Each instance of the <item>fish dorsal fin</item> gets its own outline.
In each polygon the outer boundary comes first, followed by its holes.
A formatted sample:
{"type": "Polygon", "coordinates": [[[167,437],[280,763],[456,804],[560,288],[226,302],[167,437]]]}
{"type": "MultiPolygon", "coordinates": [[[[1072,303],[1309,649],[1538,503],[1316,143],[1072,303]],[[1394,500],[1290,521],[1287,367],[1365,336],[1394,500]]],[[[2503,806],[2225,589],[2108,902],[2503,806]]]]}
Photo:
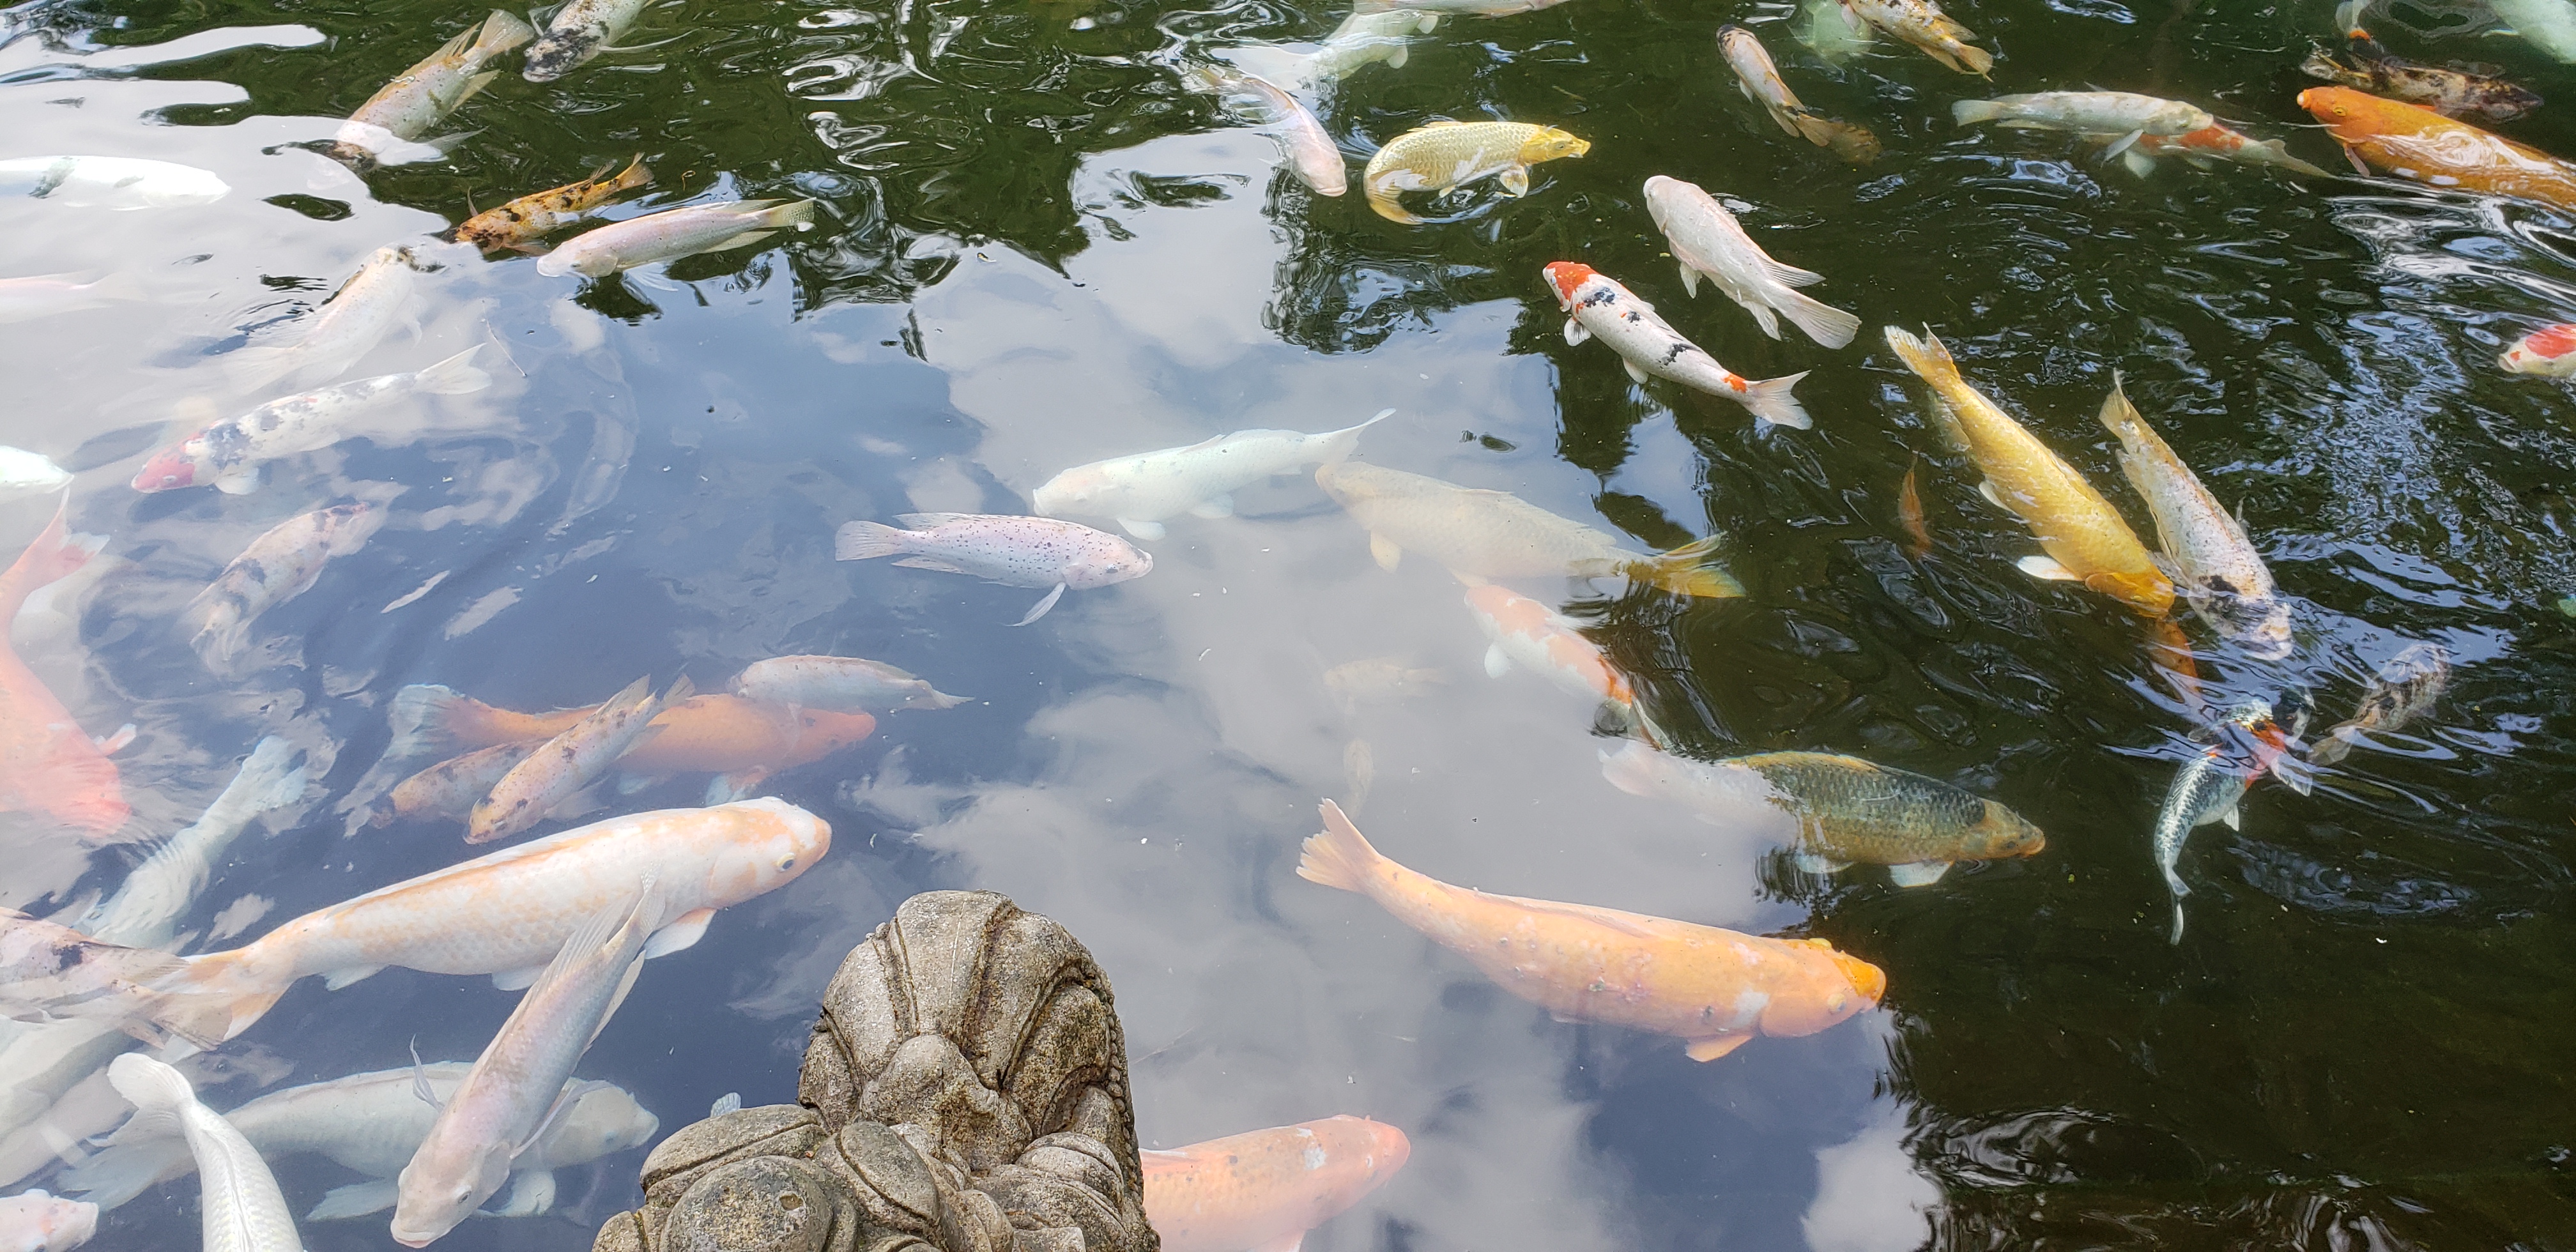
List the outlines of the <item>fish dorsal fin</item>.
{"type": "Polygon", "coordinates": [[[915,529],[927,529],[950,523],[974,515],[952,512],[903,513],[895,519],[906,528],[915,529]]]}

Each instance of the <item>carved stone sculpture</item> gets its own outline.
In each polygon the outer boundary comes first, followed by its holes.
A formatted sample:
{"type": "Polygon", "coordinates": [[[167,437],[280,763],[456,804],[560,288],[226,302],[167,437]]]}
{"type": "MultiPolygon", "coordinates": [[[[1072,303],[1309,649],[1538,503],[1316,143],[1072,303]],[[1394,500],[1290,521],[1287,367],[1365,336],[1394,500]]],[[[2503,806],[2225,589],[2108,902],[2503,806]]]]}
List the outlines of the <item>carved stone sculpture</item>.
{"type": "Polygon", "coordinates": [[[644,1208],[610,1218],[594,1242],[596,1252],[1158,1252],[1159,1242],[1145,1217],[1122,1034],[1107,981],[1079,942],[1061,926],[990,892],[933,892],[913,897],[846,958],[827,989],[804,1059],[797,1104],[738,1109],[683,1128],[653,1150],[643,1168],[644,1208]]]}

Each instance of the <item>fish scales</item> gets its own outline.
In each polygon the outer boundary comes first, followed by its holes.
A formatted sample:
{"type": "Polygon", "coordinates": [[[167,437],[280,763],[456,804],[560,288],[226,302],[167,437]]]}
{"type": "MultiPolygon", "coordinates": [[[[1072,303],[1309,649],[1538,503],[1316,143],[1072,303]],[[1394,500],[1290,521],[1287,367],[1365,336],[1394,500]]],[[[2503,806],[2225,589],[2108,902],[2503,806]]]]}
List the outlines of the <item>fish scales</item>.
{"type": "Polygon", "coordinates": [[[1409,1159],[1410,1143],[1401,1130],[1379,1122],[1339,1114],[1332,1118],[1246,1132],[1170,1150],[1139,1151],[1146,1214],[1166,1252],[1237,1252],[1278,1247],[1351,1207],[1398,1172],[1409,1159]]]}
{"type": "MultiPolygon", "coordinates": [[[[778,772],[815,761],[868,738],[877,724],[869,713],[838,713],[821,707],[796,710],[737,694],[697,694],[653,718],[653,734],[619,760],[621,767],[638,772],[729,772],[757,768],[778,772]]],[[[590,706],[533,714],[494,707],[440,687],[406,687],[395,699],[398,742],[388,755],[541,743],[565,732],[601,707],[590,706]]]]}
{"type": "Polygon", "coordinates": [[[2326,86],[2302,90],[2297,100],[2358,159],[2380,172],[2429,185],[2514,197],[2563,208],[2576,208],[2576,166],[2540,150],[2415,105],[2385,100],[2345,87],[2326,86]]]}
{"type": "Polygon", "coordinates": [[[2181,589],[2205,617],[2245,645],[2254,654],[2272,659],[2288,655],[2292,645],[2290,609],[2278,598],[2272,576],[2241,524],[2227,511],[2128,400],[2116,371],[2113,389],[2100,410],[2099,420],[2122,444],[2117,458],[2124,474],[2150,508],[2163,553],[2177,566],[2183,581],[2181,589]]]}
{"type": "Polygon", "coordinates": [[[1394,197],[1401,191],[1443,192],[1486,177],[1500,176],[1505,194],[1517,196],[1527,193],[1529,165],[1561,157],[1581,157],[1590,143],[1554,127],[1524,123],[1440,121],[1400,134],[1372,156],[1363,173],[1363,191],[1373,210],[1390,220],[1413,225],[1423,220],[1402,209],[1394,197]]]}
{"type": "Polygon", "coordinates": [[[498,73],[481,67],[536,37],[533,28],[513,14],[495,9],[488,17],[456,35],[437,51],[385,85],[354,112],[336,135],[332,154],[362,166],[393,157],[487,85],[498,73]]]}

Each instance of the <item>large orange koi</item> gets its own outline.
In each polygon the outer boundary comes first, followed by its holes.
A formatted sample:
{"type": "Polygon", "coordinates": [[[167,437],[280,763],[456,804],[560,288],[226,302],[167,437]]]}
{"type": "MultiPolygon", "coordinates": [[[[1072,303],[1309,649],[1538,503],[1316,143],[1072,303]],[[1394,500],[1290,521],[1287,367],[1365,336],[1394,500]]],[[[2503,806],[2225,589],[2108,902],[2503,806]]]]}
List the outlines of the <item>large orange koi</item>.
{"type": "Polygon", "coordinates": [[[2349,88],[2330,86],[2305,89],[2297,102],[2326,126],[2355,158],[2371,168],[2427,185],[2522,198],[2562,208],[2576,209],[2576,164],[2422,107],[2372,96],[2349,88]]]}
{"type": "Polygon", "coordinates": [[[6,629],[31,593],[80,569],[98,551],[98,543],[69,539],[66,528],[67,497],[48,526],[0,578],[0,812],[40,813],[95,839],[103,839],[122,828],[131,811],[122,797],[118,770],[106,755],[132,739],[130,725],[102,743],[85,734],[67,709],[6,643],[6,629]]]}

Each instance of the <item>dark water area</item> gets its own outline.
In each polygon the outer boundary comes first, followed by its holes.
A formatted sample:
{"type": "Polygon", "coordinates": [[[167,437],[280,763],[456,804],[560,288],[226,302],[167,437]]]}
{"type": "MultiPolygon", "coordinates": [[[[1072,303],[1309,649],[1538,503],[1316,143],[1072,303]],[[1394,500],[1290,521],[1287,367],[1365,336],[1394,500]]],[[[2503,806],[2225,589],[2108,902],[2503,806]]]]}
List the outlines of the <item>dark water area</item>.
{"type": "MultiPolygon", "coordinates": [[[[1067,923],[1115,983],[1147,1147],[1351,1112],[1396,1124],[1414,1143],[1403,1174],[1307,1240],[1315,1251],[1513,1248],[2576,1248],[2576,808],[2572,396],[2494,364],[2519,334],[2576,316],[2576,219],[2538,206],[2357,178],[2293,100],[2331,5],[1961,0],[1947,8],[2000,54],[1991,89],[1889,39],[1835,65],[1767,4],[1585,0],[1497,20],[1457,16],[1322,96],[1317,112],[1351,161],[1431,118],[1548,122],[1593,142],[1514,199],[1480,183],[1406,228],[1296,183],[1276,150],[1166,68],[1178,50],[1319,41],[1342,13],[1251,1],[1196,8],[1072,0],[652,5],[623,50],[543,87],[507,72],[441,129],[473,132],[445,159],[354,174],[308,148],[480,10],[398,3],[38,3],[0,11],[0,153],[145,156],[214,170],[235,190],[216,205],[123,213],[0,199],[6,275],[131,271],[154,299],[9,325],[0,438],[76,470],[70,521],[117,558],[72,619],[18,624],[18,648],[91,733],[139,727],[121,762],[137,842],[96,852],[12,827],[0,903],[38,909],[101,892],[210,800],[266,734],[302,748],[317,784],[300,810],[232,845],[183,929],[254,893],[275,903],[246,933],[473,855],[452,822],[366,826],[398,688],[432,682],[514,710],[596,704],[642,674],[716,690],[757,659],[820,652],[893,662],[972,702],[888,715],[865,743],[760,785],[832,824],[829,857],[783,890],[719,913],[703,943],[652,963],[580,1069],[632,1091],[670,1132],[722,1097],[788,1102],[816,999],[841,955],[916,890],[987,887],[1067,923]],[[1027,512],[1029,491],[1063,467],[1259,427],[1330,431],[1391,406],[1360,458],[1521,497],[1656,550],[1713,534],[1745,597],[1693,601],[1615,583],[1521,586],[1586,623],[1683,753],[1846,752],[1992,796],[2048,831],[2046,851],[1900,890],[1875,868],[1806,875],[1775,847],[1605,784],[1594,707],[1528,674],[1485,675],[1485,639],[1432,559],[1378,569],[1361,530],[1302,476],[1243,490],[1232,519],[1172,518],[1147,578],[1084,591],[1016,630],[1037,591],[832,556],[840,524],[916,511],[1027,512]],[[2148,833],[2195,724],[2115,601],[2017,572],[2028,531],[1982,499],[1878,329],[1930,325],[1982,388],[2146,526],[2094,414],[2113,378],[2247,528],[2297,609],[2298,649],[2266,663],[2186,621],[2213,697],[2306,691],[2329,724],[2408,642],[2439,642],[2456,674],[2430,717],[2351,754],[2304,797],[2268,780],[2183,852],[2191,925],[2177,946],[2148,833]],[[482,341],[492,389],[419,405],[420,439],[356,441],[275,464],[255,494],[129,489],[147,451],[256,401],[223,383],[223,356],[289,329],[371,252],[640,153],[658,178],[610,217],[702,198],[814,197],[816,229],[601,281],[542,277],[528,258],[441,251],[400,329],[341,377],[414,369],[482,341]],[[1298,880],[1297,847],[1329,795],[1395,860],[1463,886],[1822,939],[1887,971],[1882,1006],[1840,1026],[1695,1064],[1669,1038],[1549,1019],[1361,898],[1298,880]],[[2142,179],[2069,135],[1953,126],[1955,99],[2092,86],[2185,98],[2336,173],[2323,180],[2169,161],[2142,179]],[[1655,173],[1699,182],[1864,328],[1850,349],[1767,339],[1723,297],[1685,298],[1639,189],[1655,173]],[[1593,264],[1748,378],[1794,373],[1815,429],[1757,431],[1735,404],[1627,376],[1603,344],[1566,345],[1543,264],[1593,264]],[[188,648],[181,607],[243,544],[288,516],[354,498],[386,505],[386,527],[258,625],[260,660],[217,676],[188,648]],[[1788,137],[1740,96],[1714,44],[1724,22],[1752,23],[1808,104],[1876,131],[1886,155],[1859,169],[1788,137]],[[1338,703],[1324,672],[1369,657],[1443,673],[1404,698],[1338,703]],[[1913,467],[1934,548],[1911,556],[1895,500],[1913,467]]],[[[228,1049],[283,1058],[287,1085],[476,1054],[517,1001],[483,980],[391,970],[336,992],[308,979],[228,1049]]],[[[551,1213],[468,1222],[442,1249],[577,1249],[634,1195],[641,1149],[563,1171],[551,1213]]],[[[2576,156],[2576,75],[2519,39],[2394,28],[2402,55],[2491,61],[2553,102],[2503,133],[2576,156]]],[[[107,1215],[94,1248],[193,1247],[197,1185],[181,1178],[107,1215]]],[[[314,1250],[392,1247],[381,1216],[301,1224],[314,1250]]],[[[306,1155],[274,1162],[297,1213],[351,1174],[306,1155]]],[[[611,796],[599,816],[700,803],[704,774],[611,796]]],[[[45,523],[50,497],[0,502],[0,546],[14,552],[45,523]]]]}

